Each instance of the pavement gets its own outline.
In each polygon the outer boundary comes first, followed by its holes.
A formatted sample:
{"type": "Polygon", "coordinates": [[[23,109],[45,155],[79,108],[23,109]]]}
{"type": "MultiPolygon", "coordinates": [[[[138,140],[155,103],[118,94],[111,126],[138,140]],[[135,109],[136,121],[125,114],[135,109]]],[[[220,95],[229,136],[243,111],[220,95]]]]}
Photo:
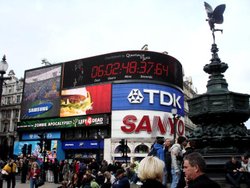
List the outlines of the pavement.
{"type": "MultiPolygon", "coordinates": [[[[29,182],[30,181],[26,181],[26,183],[20,183],[20,180],[16,180],[16,186],[14,187],[19,188],[28,188],[30,187],[29,182]]],[[[53,183],[45,182],[46,183],[42,186],[38,188],[59,188],[57,187],[61,186],[61,184],[57,184],[53,183]]],[[[135,184],[131,184],[130,188],[138,188],[141,187],[135,184]]],[[[4,181],[3,186],[3,188],[7,188],[7,184],[6,181],[4,181]]]]}
{"type": "MultiPolygon", "coordinates": [[[[26,181],[26,183],[21,183],[19,178],[17,178],[16,181],[16,186],[14,187],[19,188],[28,188],[30,187],[29,182],[30,181],[26,181]]],[[[53,183],[45,182],[45,184],[39,188],[57,188],[61,186],[61,184],[57,184],[53,183]]],[[[220,184],[222,188],[230,188],[231,186],[227,184],[226,184],[225,180],[220,180],[216,179],[215,181],[216,181],[220,184]]],[[[141,187],[135,184],[131,184],[130,187],[131,188],[139,188],[141,187]]],[[[3,188],[7,188],[7,184],[6,181],[4,181],[3,186],[3,188]]],[[[247,186],[243,184],[241,184],[241,187],[243,188],[247,188],[247,186]]],[[[169,187],[170,187],[170,185],[166,186],[169,187]]]]}
{"type": "MultiPolygon", "coordinates": [[[[29,188],[30,186],[29,181],[26,181],[26,183],[21,183],[20,180],[16,180],[16,186],[14,187],[19,188],[29,188]]],[[[60,186],[62,184],[57,184],[53,183],[45,182],[45,184],[39,188],[56,188],[60,186]]],[[[3,188],[7,188],[7,184],[6,181],[4,181],[3,186],[3,188]]]]}

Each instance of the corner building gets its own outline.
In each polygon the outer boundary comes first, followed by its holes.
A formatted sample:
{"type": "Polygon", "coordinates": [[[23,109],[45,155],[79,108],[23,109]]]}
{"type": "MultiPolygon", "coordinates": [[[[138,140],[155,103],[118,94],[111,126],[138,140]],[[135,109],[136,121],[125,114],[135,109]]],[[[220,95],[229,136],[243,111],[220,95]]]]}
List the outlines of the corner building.
{"type": "Polygon", "coordinates": [[[185,135],[183,80],[182,66],[178,60],[166,54],[147,51],[122,51],[61,63],[25,71],[23,98],[21,108],[21,120],[18,124],[19,141],[14,143],[14,155],[21,155],[24,145],[31,145],[31,151],[25,155],[33,155],[42,160],[65,159],[86,159],[95,158],[99,161],[104,159],[110,162],[114,160],[129,161],[133,158],[141,159],[147,155],[153,142],[158,135],[167,138],[173,138],[174,133],[181,135],[185,135]],[[178,118],[174,119],[171,113],[172,108],[177,109],[178,118]],[[126,148],[124,152],[120,144],[121,140],[125,141],[126,148]],[[127,152],[127,157],[122,153],[127,152]]]}

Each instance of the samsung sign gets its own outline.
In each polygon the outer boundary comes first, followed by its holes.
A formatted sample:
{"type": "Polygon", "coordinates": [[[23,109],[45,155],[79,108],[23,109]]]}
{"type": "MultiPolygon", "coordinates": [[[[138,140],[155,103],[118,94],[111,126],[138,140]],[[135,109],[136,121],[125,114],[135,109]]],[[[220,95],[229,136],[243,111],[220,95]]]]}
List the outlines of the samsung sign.
{"type": "Polygon", "coordinates": [[[100,140],[84,140],[80,141],[68,141],[62,142],[62,148],[67,150],[68,149],[103,149],[104,147],[104,141],[102,140],[98,141],[100,140]]]}
{"type": "Polygon", "coordinates": [[[49,102],[41,104],[40,104],[32,107],[28,109],[28,113],[27,116],[36,116],[40,114],[42,114],[48,111],[53,107],[53,103],[49,102]]]}

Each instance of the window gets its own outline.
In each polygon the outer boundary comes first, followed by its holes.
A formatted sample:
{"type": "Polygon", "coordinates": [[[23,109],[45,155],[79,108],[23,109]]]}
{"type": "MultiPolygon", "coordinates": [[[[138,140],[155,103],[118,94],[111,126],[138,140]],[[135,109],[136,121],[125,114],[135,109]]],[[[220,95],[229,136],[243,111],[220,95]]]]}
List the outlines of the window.
{"type": "Polygon", "coordinates": [[[83,136],[83,131],[81,130],[75,130],[75,135],[76,139],[81,139],[83,136]]]}
{"type": "Polygon", "coordinates": [[[97,130],[95,129],[91,129],[88,131],[89,135],[88,134],[89,138],[94,139],[98,138],[97,137],[97,130]]]}
{"type": "Polygon", "coordinates": [[[14,118],[18,118],[19,116],[19,109],[14,109],[14,118]]]}
{"type": "Polygon", "coordinates": [[[21,95],[17,95],[16,102],[17,103],[21,103],[21,95]]]}
{"type": "Polygon", "coordinates": [[[11,93],[12,91],[12,86],[9,86],[8,89],[8,93],[11,93]]]}
{"type": "Polygon", "coordinates": [[[149,150],[148,146],[147,146],[143,144],[139,145],[135,148],[135,153],[148,153],[149,151],[149,150]]]}
{"type": "Polygon", "coordinates": [[[65,138],[68,139],[73,139],[74,137],[74,131],[73,130],[69,130],[65,132],[65,138]]]}
{"type": "Polygon", "coordinates": [[[3,111],[3,118],[11,118],[11,111],[10,110],[7,110],[3,111]]]}
{"type": "Polygon", "coordinates": [[[11,104],[11,97],[7,97],[7,104],[6,102],[7,105],[11,104]]]}
{"type": "Polygon", "coordinates": [[[8,125],[9,124],[5,123],[3,125],[3,132],[8,132],[8,125]]]}

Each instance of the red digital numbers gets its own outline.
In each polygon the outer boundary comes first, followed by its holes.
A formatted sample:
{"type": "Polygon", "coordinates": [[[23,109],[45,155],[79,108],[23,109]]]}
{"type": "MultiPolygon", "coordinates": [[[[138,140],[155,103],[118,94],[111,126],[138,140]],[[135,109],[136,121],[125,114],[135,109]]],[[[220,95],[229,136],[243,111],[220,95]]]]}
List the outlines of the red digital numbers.
{"type": "Polygon", "coordinates": [[[141,75],[163,76],[168,76],[168,65],[165,65],[161,63],[149,62],[142,61],[140,62],[135,61],[131,61],[129,62],[117,62],[105,64],[97,65],[92,66],[91,74],[91,78],[93,79],[105,77],[110,77],[120,75],[118,76],[128,75],[132,75],[136,74],[141,75]]]}
{"type": "Polygon", "coordinates": [[[168,67],[160,63],[156,63],[155,69],[154,70],[154,74],[158,76],[162,76],[165,72],[165,76],[169,75],[168,74],[168,67]]]}

